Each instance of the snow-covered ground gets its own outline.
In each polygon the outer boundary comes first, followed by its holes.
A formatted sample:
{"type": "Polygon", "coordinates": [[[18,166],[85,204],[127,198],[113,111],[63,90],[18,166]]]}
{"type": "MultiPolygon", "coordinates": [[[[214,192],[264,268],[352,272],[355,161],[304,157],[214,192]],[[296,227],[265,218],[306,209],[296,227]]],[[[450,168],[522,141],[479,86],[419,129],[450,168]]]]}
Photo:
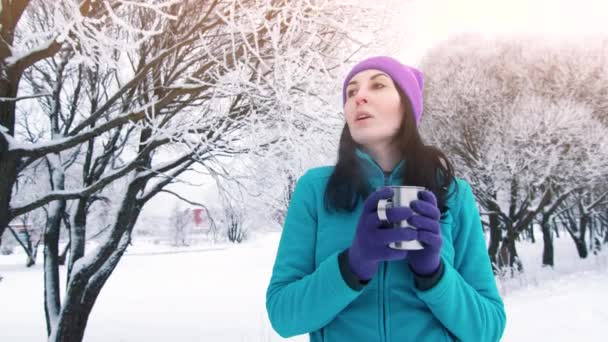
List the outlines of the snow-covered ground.
{"type": "MultiPolygon", "coordinates": [[[[217,245],[211,248],[199,247],[177,249],[138,243],[131,247],[102,291],[91,315],[85,337],[86,342],[125,341],[285,341],[270,328],[265,309],[265,291],[270,276],[280,233],[268,233],[263,235],[253,236],[252,240],[241,246],[217,245]]],[[[520,244],[519,251],[528,272],[525,276],[499,283],[505,301],[508,322],[503,341],[605,341],[604,327],[608,320],[608,257],[604,255],[583,260],[578,259],[569,236],[556,240],[556,270],[549,270],[540,268],[541,244],[520,244]]],[[[26,270],[23,255],[15,253],[9,256],[0,256],[0,273],[4,278],[0,283],[0,341],[45,341],[42,274],[40,265],[26,270]]],[[[293,341],[308,341],[307,336],[303,335],[288,340],[293,341]]]]}

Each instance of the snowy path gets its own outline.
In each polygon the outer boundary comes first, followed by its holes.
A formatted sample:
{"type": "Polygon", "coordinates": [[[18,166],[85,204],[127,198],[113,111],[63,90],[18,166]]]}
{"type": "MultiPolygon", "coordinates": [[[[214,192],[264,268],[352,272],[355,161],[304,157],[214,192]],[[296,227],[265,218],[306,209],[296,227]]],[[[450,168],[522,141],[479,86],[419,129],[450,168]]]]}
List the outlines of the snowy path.
{"type": "MultiPolygon", "coordinates": [[[[101,294],[91,316],[85,338],[86,342],[122,341],[126,342],[161,341],[285,341],[273,332],[267,320],[264,303],[266,286],[270,275],[279,235],[275,233],[241,247],[165,254],[165,251],[154,251],[136,245],[120,263],[101,294]]],[[[537,286],[532,283],[515,290],[511,288],[505,297],[508,323],[503,341],[567,341],[583,339],[587,342],[605,340],[602,327],[608,320],[608,272],[603,268],[585,270],[570,274],[559,274],[537,286]]],[[[0,284],[0,341],[43,341],[45,337],[44,311],[42,305],[42,275],[40,266],[30,269],[23,268],[23,255],[0,256],[0,274],[5,278],[0,284]]],[[[289,341],[307,341],[307,336],[299,336],[289,341]]]]}

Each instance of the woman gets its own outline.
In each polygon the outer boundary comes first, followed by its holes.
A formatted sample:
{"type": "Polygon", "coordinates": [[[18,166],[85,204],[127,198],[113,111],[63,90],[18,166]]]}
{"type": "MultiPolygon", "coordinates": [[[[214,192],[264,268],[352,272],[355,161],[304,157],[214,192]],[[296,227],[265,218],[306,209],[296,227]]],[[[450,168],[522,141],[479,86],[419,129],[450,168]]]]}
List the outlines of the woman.
{"type": "Polygon", "coordinates": [[[298,181],[289,206],[266,298],[267,311],[273,328],[284,338],[309,332],[311,341],[498,341],[502,335],[506,320],[503,303],[498,292],[487,252],[479,214],[471,188],[464,180],[455,178],[451,164],[440,150],[423,144],[417,130],[422,113],[423,75],[417,69],[402,64],[393,58],[380,56],[367,59],[354,66],[344,81],[343,100],[346,123],[340,141],[337,165],[310,169],[298,181]],[[416,229],[387,228],[377,215],[378,200],[391,198],[393,191],[384,185],[414,185],[424,187],[409,207],[387,208],[386,215],[390,223],[405,220],[416,229]],[[425,247],[421,250],[399,250],[388,247],[391,242],[417,239],[425,247]]]}

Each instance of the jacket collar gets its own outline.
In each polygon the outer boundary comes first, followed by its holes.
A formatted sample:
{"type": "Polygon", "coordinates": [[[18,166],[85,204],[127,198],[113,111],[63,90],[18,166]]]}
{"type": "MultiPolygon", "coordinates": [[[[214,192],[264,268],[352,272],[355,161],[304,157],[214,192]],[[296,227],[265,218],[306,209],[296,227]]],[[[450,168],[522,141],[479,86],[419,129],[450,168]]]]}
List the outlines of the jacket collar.
{"type": "Polygon", "coordinates": [[[400,181],[398,176],[405,164],[405,160],[399,161],[394,167],[387,179],[385,179],[385,173],[380,166],[370,155],[359,148],[356,148],[355,151],[357,156],[358,156],[362,166],[368,177],[372,186],[377,187],[381,186],[385,184],[392,185],[397,185],[400,181]]]}

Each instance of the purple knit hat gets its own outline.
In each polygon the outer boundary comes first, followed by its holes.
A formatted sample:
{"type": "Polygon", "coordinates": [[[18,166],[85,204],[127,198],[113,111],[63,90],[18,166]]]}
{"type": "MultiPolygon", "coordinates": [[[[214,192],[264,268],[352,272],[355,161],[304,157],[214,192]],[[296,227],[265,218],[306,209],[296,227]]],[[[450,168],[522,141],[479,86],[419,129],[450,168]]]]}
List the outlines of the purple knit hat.
{"type": "Polygon", "coordinates": [[[349,81],[358,73],[365,70],[372,69],[380,70],[388,74],[396,85],[400,88],[409,99],[411,103],[417,125],[422,115],[423,107],[423,100],[422,93],[424,82],[424,77],[421,71],[413,67],[405,65],[393,58],[385,56],[376,56],[364,60],[355,65],[344,80],[343,89],[343,105],[346,101],[346,89],[349,81]]]}

